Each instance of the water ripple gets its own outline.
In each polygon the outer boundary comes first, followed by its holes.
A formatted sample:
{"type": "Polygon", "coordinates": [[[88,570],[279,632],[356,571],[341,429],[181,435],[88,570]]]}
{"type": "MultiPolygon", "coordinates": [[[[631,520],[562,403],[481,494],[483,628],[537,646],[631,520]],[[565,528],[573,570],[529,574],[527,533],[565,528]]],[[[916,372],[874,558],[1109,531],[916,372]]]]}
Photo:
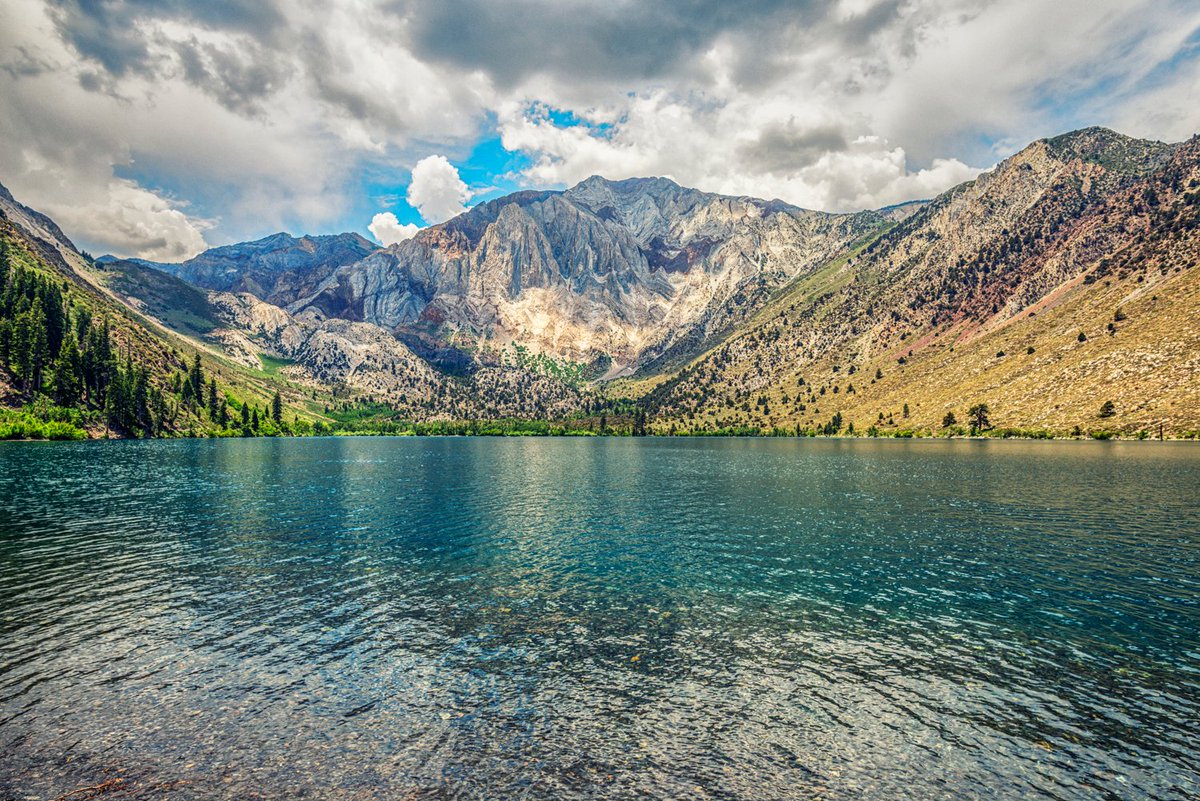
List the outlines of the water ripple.
{"type": "Polygon", "coordinates": [[[441,798],[988,799],[1196,798],[1200,781],[1200,452],[1186,446],[1104,443],[326,439],[293,441],[6,444],[0,448],[0,798],[48,798],[119,775],[132,798],[441,798]]]}

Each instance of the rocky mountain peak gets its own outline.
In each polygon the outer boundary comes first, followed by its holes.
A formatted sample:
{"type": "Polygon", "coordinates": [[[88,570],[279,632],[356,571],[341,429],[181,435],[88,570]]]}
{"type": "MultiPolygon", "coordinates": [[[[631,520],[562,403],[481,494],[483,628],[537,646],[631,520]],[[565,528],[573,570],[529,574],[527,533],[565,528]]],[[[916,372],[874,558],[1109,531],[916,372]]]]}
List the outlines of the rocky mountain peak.
{"type": "Polygon", "coordinates": [[[215,247],[179,264],[145,263],[203,288],[217,291],[248,292],[263,300],[285,306],[311,291],[338,268],[360,260],[379,249],[357,233],[347,233],[298,237],[282,232],[253,241],[215,247]]]}
{"type": "Polygon", "coordinates": [[[1042,141],[1052,156],[1063,161],[1078,159],[1086,163],[1098,164],[1111,171],[1138,176],[1148,174],[1165,162],[1177,146],[1158,141],[1133,138],[1100,126],[1094,126],[1067,133],[1042,141]]]}

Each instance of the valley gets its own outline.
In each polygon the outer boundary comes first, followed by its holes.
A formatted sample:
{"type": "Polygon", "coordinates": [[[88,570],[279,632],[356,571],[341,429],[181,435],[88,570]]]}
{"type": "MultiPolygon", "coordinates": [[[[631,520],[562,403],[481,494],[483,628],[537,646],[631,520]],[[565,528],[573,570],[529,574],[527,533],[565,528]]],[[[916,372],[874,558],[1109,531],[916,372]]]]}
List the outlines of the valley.
{"type": "MultiPolygon", "coordinates": [[[[390,247],[377,247],[356,234],[298,237],[281,233],[253,242],[218,247],[178,264],[81,255],[54,223],[3,192],[0,209],[9,259],[69,287],[64,314],[110,320],[117,351],[163,400],[134,430],[100,424],[105,404],[82,400],[80,425],[92,434],[253,434],[237,420],[243,405],[267,416],[277,394],[281,409],[275,433],[363,429],[411,431],[496,429],[567,433],[927,435],[1193,437],[1200,425],[1200,138],[1173,145],[1134,139],[1094,127],[1033,143],[982,176],[930,200],[845,215],[806,210],[777,201],[709,194],[660,178],[611,181],[596,176],[564,191],[525,191],[492,200],[390,247]],[[179,382],[198,354],[225,404],[227,420],[179,382]],[[983,403],[989,410],[987,426],[971,426],[968,410],[983,403]]],[[[3,404],[20,410],[47,394],[1,366],[3,404]]],[[[46,355],[46,382],[57,369],[46,355]]]]}

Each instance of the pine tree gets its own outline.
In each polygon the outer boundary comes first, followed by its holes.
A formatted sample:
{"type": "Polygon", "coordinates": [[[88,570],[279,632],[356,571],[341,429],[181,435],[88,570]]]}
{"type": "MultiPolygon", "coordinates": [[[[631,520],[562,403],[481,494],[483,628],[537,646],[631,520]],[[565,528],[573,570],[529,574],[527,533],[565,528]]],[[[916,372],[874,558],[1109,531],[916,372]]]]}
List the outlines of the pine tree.
{"type": "Polygon", "coordinates": [[[182,380],[180,391],[180,399],[186,406],[190,406],[195,400],[194,386],[190,375],[182,380]]]}
{"type": "Polygon", "coordinates": [[[23,364],[27,388],[35,392],[41,389],[44,370],[50,360],[50,355],[46,316],[40,298],[35,298],[29,312],[23,318],[27,327],[26,338],[27,352],[23,364]]]}
{"type": "Polygon", "coordinates": [[[86,347],[83,354],[83,379],[89,402],[98,407],[107,408],[106,395],[107,389],[116,372],[116,360],[110,337],[108,319],[104,318],[99,326],[93,325],[88,331],[86,347]]]}
{"type": "Polygon", "coordinates": [[[282,424],[282,401],[280,393],[277,390],[272,399],[271,406],[271,417],[274,423],[278,426],[282,424]]]}
{"type": "Polygon", "coordinates": [[[215,377],[210,379],[208,386],[208,407],[211,419],[216,419],[218,402],[218,391],[215,377]]]}
{"type": "Polygon", "coordinates": [[[205,384],[201,364],[200,355],[196,353],[189,377],[191,388],[191,393],[193,397],[199,405],[204,405],[204,394],[205,384]]]}
{"type": "Polygon", "coordinates": [[[10,272],[10,259],[8,249],[8,245],[6,241],[0,239],[0,293],[2,293],[7,284],[8,279],[10,272]]]}
{"type": "Polygon", "coordinates": [[[12,344],[13,329],[9,320],[5,319],[0,319],[0,364],[6,368],[11,368],[12,344]]]}
{"type": "Polygon", "coordinates": [[[62,293],[57,285],[49,281],[44,281],[41,285],[39,293],[45,317],[45,329],[47,345],[47,357],[58,352],[67,328],[67,316],[62,293]]]}
{"type": "Polygon", "coordinates": [[[92,313],[86,308],[82,307],[78,307],[75,312],[74,330],[77,342],[84,343],[86,337],[92,326],[92,313]]]}
{"type": "Polygon", "coordinates": [[[128,389],[125,372],[118,366],[107,386],[104,393],[105,399],[105,415],[108,428],[122,432],[127,431],[128,413],[128,389]]]}
{"type": "Polygon", "coordinates": [[[14,320],[11,344],[11,351],[10,368],[19,387],[27,387],[32,371],[32,365],[30,361],[31,351],[31,338],[32,328],[29,311],[21,312],[14,320]]]}
{"type": "Polygon", "coordinates": [[[131,424],[138,428],[143,434],[148,436],[153,433],[153,427],[150,411],[148,373],[145,367],[139,365],[135,368],[130,367],[133,374],[130,404],[131,424]]]}
{"type": "Polygon", "coordinates": [[[75,406],[80,402],[82,390],[82,370],[81,355],[73,332],[69,332],[63,339],[55,364],[53,387],[55,402],[62,406],[75,406]]]}
{"type": "Polygon", "coordinates": [[[972,406],[968,411],[972,433],[978,433],[990,427],[989,415],[990,411],[988,405],[984,403],[980,403],[972,406]]]}

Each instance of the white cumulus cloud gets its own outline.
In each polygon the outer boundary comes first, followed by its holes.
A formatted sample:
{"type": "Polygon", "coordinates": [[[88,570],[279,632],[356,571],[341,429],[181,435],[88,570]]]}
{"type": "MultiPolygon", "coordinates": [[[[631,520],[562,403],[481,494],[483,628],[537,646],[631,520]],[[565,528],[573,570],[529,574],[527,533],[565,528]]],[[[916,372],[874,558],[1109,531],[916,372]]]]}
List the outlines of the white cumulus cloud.
{"type": "Polygon", "coordinates": [[[798,120],[794,106],[759,102],[744,98],[698,107],[664,92],[632,97],[617,123],[602,131],[585,124],[558,125],[539,107],[509,107],[499,120],[504,148],[532,155],[534,161],[523,173],[530,186],[571,185],[594,173],[614,179],[652,175],[670,177],[686,186],[719,193],[781,199],[806,208],[829,211],[853,211],[934,196],[982,171],[956,159],[934,159],[928,168],[911,168],[906,150],[875,136],[848,136],[840,123],[818,116],[811,120],[798,120]]]}
{"type": "Polygon", "coordinates": [[[392,212],[382,212],[374,215],[368,229],[373,236],[384,246],[389,246],[412,238],[421,229],[413,223],[400,224],[398,218],[392,212]]]}
{"type": "Polygon", "coordinates": [[[434,224],[442,222],[464,212],[466,203],[472,195],[460,177],[458,171],[443,155],[431,155],[420,160],[412,169],[412,179],[406,194],[409,204],[416,208],[427,223],[434,224]]]}

